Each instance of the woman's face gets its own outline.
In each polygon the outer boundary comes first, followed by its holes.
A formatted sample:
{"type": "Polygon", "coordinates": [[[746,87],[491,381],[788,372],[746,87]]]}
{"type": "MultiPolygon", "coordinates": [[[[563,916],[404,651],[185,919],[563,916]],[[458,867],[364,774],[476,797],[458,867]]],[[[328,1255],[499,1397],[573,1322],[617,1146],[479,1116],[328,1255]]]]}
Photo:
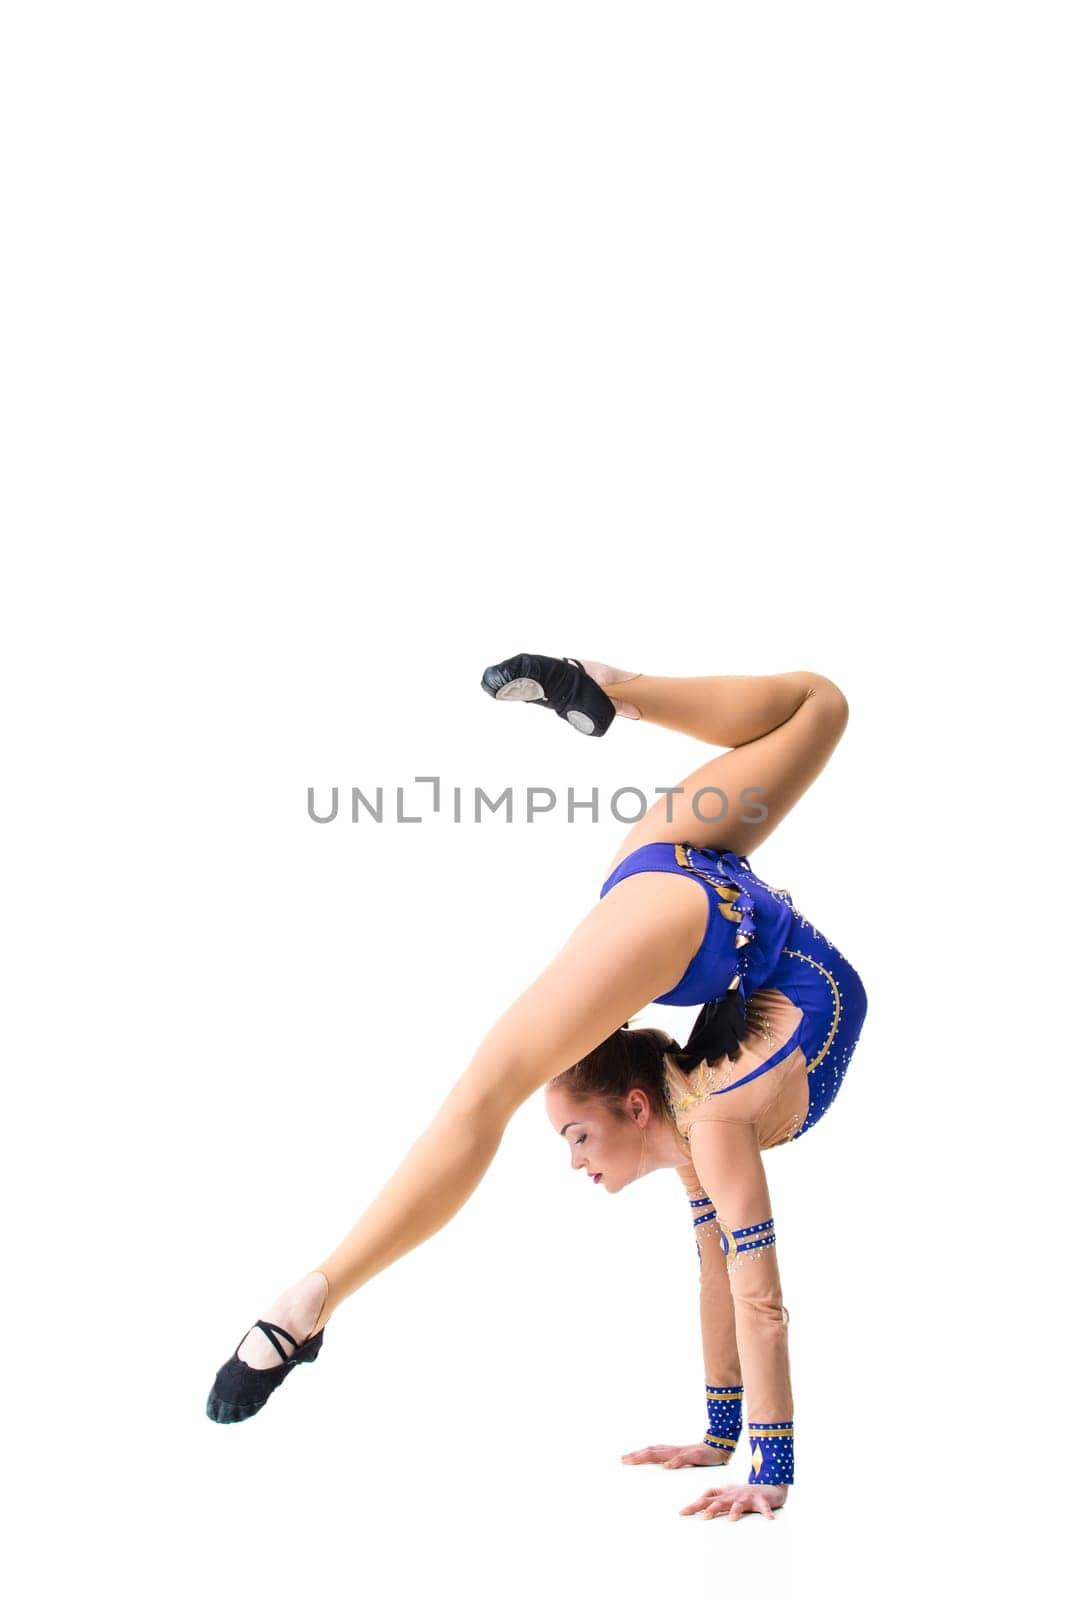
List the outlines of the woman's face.
{"type": "Polygon", "coordinates": [[[562,1086],[551,1086],[546,1091],[546,1109],[555,1131],[563,1137],[570,1150],[571,1167],[586,1172],[587,1181],[597,1181],[599,1186],[614,1194],[652,1169],[653,1131],[649,1098],[641,1089],[632,1090],[625,1103],[626,1120],[613,1115],[601,1101],[574,1102],[562,1086]]]}

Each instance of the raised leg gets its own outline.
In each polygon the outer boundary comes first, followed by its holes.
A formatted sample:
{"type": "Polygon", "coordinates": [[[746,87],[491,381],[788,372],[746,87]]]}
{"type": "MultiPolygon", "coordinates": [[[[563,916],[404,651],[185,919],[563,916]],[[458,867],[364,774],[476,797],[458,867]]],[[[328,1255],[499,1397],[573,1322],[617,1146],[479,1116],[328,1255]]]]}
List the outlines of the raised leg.
{"type": "Polygon", "coordinates": [[[792,672],[763,676],[719,676],[694,678],[624,677],[600,663],[582,662],[618,706],[624,702],[629,714],[728,749],[695,769],[675,786],[677,792],[662,796],[630,830],[608,870],[641,845],[655,841],[675,841],[748,854],[768,837],[826,765],[848,722],[848,705],[842,692],[831,680],[813,672],[792,672]]]}

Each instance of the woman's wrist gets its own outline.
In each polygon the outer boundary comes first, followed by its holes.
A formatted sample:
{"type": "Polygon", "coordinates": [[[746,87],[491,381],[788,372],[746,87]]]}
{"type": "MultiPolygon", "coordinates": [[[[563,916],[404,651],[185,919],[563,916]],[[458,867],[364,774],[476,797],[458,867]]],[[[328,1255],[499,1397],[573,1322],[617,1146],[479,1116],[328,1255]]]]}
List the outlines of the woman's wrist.
{"type": "Polygon", "coordinates": [[[715,1386],[706,1383],[706,1396],[708,1427],[703,1439],[703,1444],[732,1452],[736,1447],[740,1437],[742,1425],[742,1405],[743,1385],[715,1386]]]}
{"type": "Polygon", "coordinates": [[[765,1423],[749,1422],[748,1431],[752,1457],[748,1483],[786,1487],[794,1482],[794,1426],[792,1418],[784,1421],[765,1423]]]}

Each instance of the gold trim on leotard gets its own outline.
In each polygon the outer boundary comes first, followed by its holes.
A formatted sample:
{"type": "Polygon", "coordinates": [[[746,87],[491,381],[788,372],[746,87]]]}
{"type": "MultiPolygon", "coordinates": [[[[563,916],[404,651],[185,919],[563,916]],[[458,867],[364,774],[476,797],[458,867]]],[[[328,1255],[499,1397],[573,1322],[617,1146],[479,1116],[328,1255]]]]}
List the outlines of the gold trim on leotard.
{"type": "Polygon", "coordinates": [[[841,1016],[841,1007],[840,992],[835,980],[830,971],[805,953],[784,948],[783,954],[793,956],[807,962],[821,972],[831,987],[834,1000],[834,1010],[829,1033],[822,1047],[806,1068],[809,1075],[825,1056],[834,1039],[841,1016]]]}
{"type": "MultiPolygon", "coordinates": [[[[717,909],[728,920],[738,923],[742,921],[742,914],[732,909],[733,903],[741,893],[739,889],[720,883],[707,872],[692,865],[688,858],[685,846],[675,843],[675,863],[688,872],[701,878],[712,886],[725,904],[720,904],[717,909]]],[[[740,944],[748,942],[747,935],[739,941],[740,944]]]]}

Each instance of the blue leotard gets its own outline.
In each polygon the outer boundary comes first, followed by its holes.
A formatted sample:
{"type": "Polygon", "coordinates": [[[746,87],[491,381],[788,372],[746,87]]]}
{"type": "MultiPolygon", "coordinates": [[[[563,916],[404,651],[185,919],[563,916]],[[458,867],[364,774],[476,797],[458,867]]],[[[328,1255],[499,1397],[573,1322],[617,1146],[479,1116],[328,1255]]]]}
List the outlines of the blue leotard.
{"type": "Polygon", "coordinates": [[[689,1006],[724,997],[737,977],[743,999],[760,987],[776,966],[797,914],[787,891],[772,888],[754,873],[746,857],[735,853],[666,842],[654,842],[637,848],[621,861],[602,886],[600,899],[627,876],[643,871],[662,871],[697,877],[704,884],[709,900],[709,917],[704,938],[681,979],[670,991],[656,998],[655,1003],[689,1006]]]}

